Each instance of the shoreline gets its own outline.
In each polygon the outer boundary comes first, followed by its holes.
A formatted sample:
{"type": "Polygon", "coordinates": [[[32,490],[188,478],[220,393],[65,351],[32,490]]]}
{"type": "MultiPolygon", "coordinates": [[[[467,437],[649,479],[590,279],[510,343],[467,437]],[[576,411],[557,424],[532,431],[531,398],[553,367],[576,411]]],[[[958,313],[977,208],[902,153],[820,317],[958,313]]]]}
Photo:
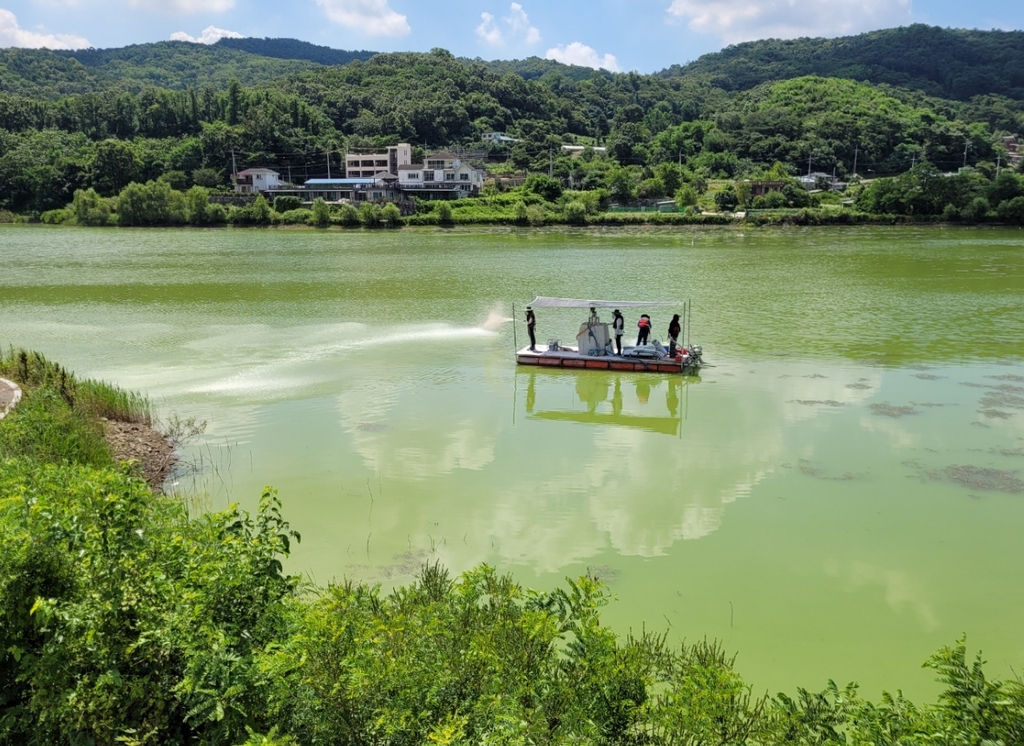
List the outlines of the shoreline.
{"type": "Polygon", "coordinates": [[[164,494],[163,485],[174,470],[179,460],[176,446],[172,439],[152,426],[143,423],[101,418],[104,431],[104,437],[116,462],[131,462],[130,472],[145,480],[154,494],[164,494]]]}

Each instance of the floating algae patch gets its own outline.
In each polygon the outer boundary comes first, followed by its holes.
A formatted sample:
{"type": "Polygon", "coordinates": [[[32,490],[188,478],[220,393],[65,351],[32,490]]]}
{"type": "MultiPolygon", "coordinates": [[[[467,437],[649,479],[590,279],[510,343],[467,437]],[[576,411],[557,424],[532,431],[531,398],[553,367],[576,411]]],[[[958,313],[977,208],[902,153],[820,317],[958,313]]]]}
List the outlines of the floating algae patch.
{"type": "Polygon", "coordinates": [[[1001,449],[993,448],[990,452],[1007,457],[1024,457],[1024,448],[1010,449],[1005,448],[1001,449]]]}
{"type": "Polygon", "coordinates": [[[993,408],[980,409],[978,413],[990,419],[1009,419],[1013,417],[1012,413],[1005,412],[1001,410],[993,408]]]}
{"type": "Polygon", "coordinates": [[[803,376],[804,378],[815,379],[823,379],[827,378],[827,376],[817,373],[813,373],[815,374],[811,374],[803,376]]]}
{"type": "Polygon", "coordinates": [[[912,405],[916,407],[929,408],[933,408],[949,406],[954,406],[948,403],[924,402],[911,402],[912,405]]]}
{"type": "Polygon", "coordinates": [[[999,375],[993,375],[987,377],[994,380],[1007,381],[1012,381],[1017,382],[1024,383],[1024,376],[1019,375],[1015,374],[1001,374],[999,375]]]}
{"type": "Polygon", "coordinates": [[[846,388],[857,390],[869,390],[873,387],[869,384],[857,382],[859,383],[846,384],[846,388]]]}
{"type": "Polygon", "coordinates": [[[988,392],[983,396],[980,402],[981,406],[985,408],[1006,409],[1024,409],[1024,396],[1018,393],[1002,390],[988,392]]]}
{"type": "Polygon", "coordinates": [[[998,491],[1016,494],[1024,493],[1024,481],[1017,477],[1017,472],[970,465],[951,465],[940,471],[927,473],[930,477],[951,482],[970,489],[998,491]]]}
{"type": "Polygon", "coordinates": [[[839,407],[844,406],[844,403],[833,400],[791,400],[791,403],[795,403],[807,406],[824,406],[839,407]]]}
{"type": "Polygon", "coordinates": [[[819,479],[829,481],[848,481],[860,478],[862,475],[849,472],[837,476],[829,474],[823,470],[813,465],[807,459],[800,459],[799,470],[804,474],[819,479]]]}
{"type": "Polygon", "coordinates": [[[917,373],[913,377],[923,380],[938,380],[943,377],[934,374],[924,373],[917,373]]]}
{"type": "Polygon", "coordinates": [[[589,578],[607,585],[615,582],[619,576],[619,570],[611,565],[603,564],[602,565],[590,566],[587,567],[586,574],[589,578]]]}
{"type": "Polygon", "coordinates": [[[917,414],[917,410],[911,406],[901,406],[893,405],[887,402],[871,403],[870,408],[875,415],[896,418],[917,414]]]}

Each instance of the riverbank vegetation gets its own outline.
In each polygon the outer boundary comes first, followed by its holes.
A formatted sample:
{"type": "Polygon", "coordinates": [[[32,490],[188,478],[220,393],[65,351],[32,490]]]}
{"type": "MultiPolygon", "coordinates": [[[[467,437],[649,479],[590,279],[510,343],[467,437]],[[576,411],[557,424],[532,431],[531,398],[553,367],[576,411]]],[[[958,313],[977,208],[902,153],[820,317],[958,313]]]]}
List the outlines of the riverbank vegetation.
{"type": "MultiPolygon", "coordinates": [[[[852,684],[768,696],[749,688],[721,644],[707,641],[675,645],[656,632],[619,636],[601,624],[601,609],[613,599],[595,578],[581,577],[547,592],[532,591],[486,565],[454,577],[437,565],[425,565],[417,579],[389,593],[356,582],[317,587],[285,572],[283,562],[300,536],[284,518],[281,502],[271,488],[263,492],[255,515],[232,506],[221,513],[189,515],[182,500],[157,495],[99,447],[95,435],[102,408],[82,402],[85,389],[116,391],[112,386],[84,381],[33,353],[12,350],[0,356],[0,373],[23,383],[26,398],[0,425],[0,742],[30,744],[528,744],[1014,744],[1024,740],[1024,683],[987,679],[980,659],[959,639],[926,661],[944,687],[935,704],[914,704],[899,694],[868,702],[852,684]]],[[[108,397],[124,416],[151,416],[141,398],[121,393],[108,397]]]]}

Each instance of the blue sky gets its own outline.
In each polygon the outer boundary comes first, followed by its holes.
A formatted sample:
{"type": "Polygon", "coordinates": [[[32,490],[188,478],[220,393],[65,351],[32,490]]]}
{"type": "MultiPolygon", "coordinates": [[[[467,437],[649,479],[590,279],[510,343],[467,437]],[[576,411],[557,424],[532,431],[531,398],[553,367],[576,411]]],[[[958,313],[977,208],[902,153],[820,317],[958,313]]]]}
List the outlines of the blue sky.
{"type": "Polygon", "coordinates": [[[684,63],[734,42],[770,37],[837,36],[918,22],[951,27],[1007,30],[1024,28],[1024,4],[1018,0],[849,0],[522,0],[447,0],[438,3],[421,0],[0,0],[0,46],[65,48],[114,47],[172,39],[210,43],[223,36],[291,37],[336,48],[384,51],[424,51],[441,46],[460,56],[502,59],[536,56],[618,71],[652,72],[676,63],[684,63]]]}

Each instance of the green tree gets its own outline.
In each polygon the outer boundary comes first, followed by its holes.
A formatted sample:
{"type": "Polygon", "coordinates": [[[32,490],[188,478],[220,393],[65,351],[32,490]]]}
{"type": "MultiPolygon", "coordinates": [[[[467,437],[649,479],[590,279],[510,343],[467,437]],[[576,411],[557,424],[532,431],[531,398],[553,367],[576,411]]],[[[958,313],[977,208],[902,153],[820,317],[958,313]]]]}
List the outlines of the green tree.
{"type": "Polygon", "coordinates": [[[453,217],[451,205],[446,201],[440,201],[434,204],[433,212],[436,216],[438,223],[442,225],[450,225],[453,221],[453,217]]]}
{"type": "Polygon", "coordinates": [[[142,169],[142,165],[131,143],[109,139],[97,144],[95,154],[88,166],[91,182],[96,191],[105,196],[115,196],[130,183],[136,180],[142,169]]]}
{"type": "Polygon", "coordinates": [[[89,226],[104,226],[110,224],[111,212],[109,201],[98,194],[93,188],[85,190],[76,190],[72,204],[75,220],[78,225],[89,226]]]}
{"type": "Polygon", "coordinates": [[[402,227],[403,223],[401,213],[398,207],[394,203],[389,203],[382,208],[381,214],[381,218],[385,227],[392,229],[402,227]]]}
{"type": "Polygon", "coordinates": [[[325,228],[329,226],[331,221],[330,209],[322,197],[318,197],[313,201],[312,208],[312,213],[310,219],[311,225],[320,228],[325,228]]]}
{"type": "Polygon", "coordinates": [[[562,193],[562,186],[560,182],[550,177],[540,174],[531,174],[526,180],[523,186],[524,190],[542,197],[545,201],[553,203],[558,201],[562,193]]]}
{"type": "Polygon", "coordinates": [[[209,192],[206,188],[197,185],[190,188],[185,194],[185,215],[188,223],[194,225],[205,225],[212,222],[210,211],[209,192]]]}

